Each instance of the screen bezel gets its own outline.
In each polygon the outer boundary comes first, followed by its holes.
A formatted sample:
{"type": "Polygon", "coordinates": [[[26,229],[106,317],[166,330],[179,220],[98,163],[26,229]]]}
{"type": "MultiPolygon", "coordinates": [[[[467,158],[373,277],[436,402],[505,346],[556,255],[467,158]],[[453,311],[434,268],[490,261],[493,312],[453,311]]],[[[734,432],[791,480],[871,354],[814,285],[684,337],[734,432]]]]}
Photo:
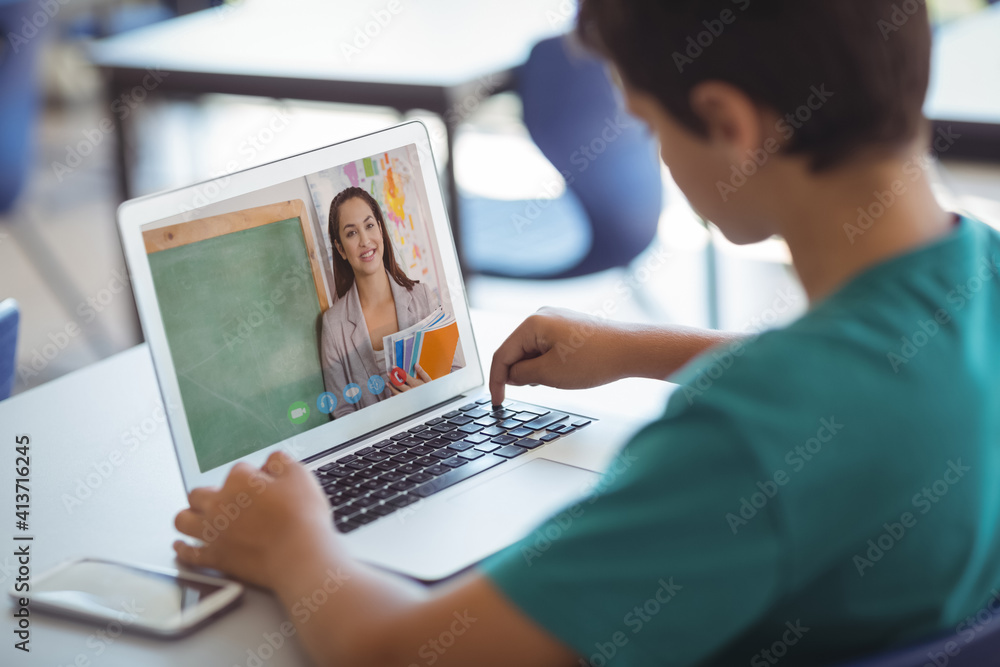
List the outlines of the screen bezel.
{"type": "Polygon", "coordinates": [[[199,486],[221,484],[232,465],[241,460],[260,467],[271,453],[281,449],[300,461],[363,437],[380,428],[481,387],[484,381],[450,224],[426,127],[419,120],[411,122],[238,172],[223,178],[213,179],[175,190],[150,195],[123,203],[118,210],[119,230],[143,331],[151,353],[184,483],[187,491],[199,486]],[[410,144],[416,146],[434,234],[439,246],[445,285],[458,325],[466,366],[438,380],[373,405],[205,472],[200,470],[160,312],[142,234],[142,226],[182,214],[199,217],[188,205],[198,197],[209,206],[410,144]],[[206,184],[217,184],[215,197],[206,196],[206,184]]]}
{"type": "Polygon", "coordinates": [[[238,582],[170,569],[100,558],[84,558],[66,562],[46,571],[30,582],[30,590],[27,594],[11,590],[7,593],[12,599],[28,598],[32,607],[64,616],[82,618],[100,622],[120,622],[123,629],[166,637],[179,636],[191,631],[240,600],[245,588],[238,582]],[[34,592],[36,588],[60,573],[86,563],[100,563],[159,577],[166,576],[177,580],[211,585],[220,587],[198,601],[195,605],[172,616],[170,621],[160,624],[146,622],[140,617],[123,622],[120,614],[84,610],[39,598],[34,592]]]}

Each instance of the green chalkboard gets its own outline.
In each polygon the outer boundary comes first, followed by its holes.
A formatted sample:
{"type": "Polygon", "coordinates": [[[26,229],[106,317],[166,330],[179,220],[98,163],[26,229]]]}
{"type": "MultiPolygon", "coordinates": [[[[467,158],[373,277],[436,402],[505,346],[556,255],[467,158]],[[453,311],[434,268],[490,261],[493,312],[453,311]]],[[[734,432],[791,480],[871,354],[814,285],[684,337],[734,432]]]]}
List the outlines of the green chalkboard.
{"type": "Polygon", "coordinates": [[[324,391],[318,343],[320,306],[299,218],[292,218],[175,247],[148,255],[166,333],[200,469],[204,472],[329,421],[316,407],[317,396],[324,391]],[[309,419],[297,425],[290,420],[289,407],[300,400],[309,407],[309,419]]]}

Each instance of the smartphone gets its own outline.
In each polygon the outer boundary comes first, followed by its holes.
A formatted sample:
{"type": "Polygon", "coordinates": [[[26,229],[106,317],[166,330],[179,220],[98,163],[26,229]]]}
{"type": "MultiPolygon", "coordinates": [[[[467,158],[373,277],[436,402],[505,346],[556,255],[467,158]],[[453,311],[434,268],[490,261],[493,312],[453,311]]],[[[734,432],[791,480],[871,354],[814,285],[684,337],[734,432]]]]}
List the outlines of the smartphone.
{"type": "Polygon", "coordinates": [[[179,637],[189,633],[237,605],[243,597],[243,586],[233,581],[170,569],[144,566],[98,559],[82,559],[60,565],[32,580],[28,591],[11,590],[9,594],[18,605],[21,599],[28,598],[30,609],[107,624],[120,625],[122,629],[161,637],[179,637]]]}

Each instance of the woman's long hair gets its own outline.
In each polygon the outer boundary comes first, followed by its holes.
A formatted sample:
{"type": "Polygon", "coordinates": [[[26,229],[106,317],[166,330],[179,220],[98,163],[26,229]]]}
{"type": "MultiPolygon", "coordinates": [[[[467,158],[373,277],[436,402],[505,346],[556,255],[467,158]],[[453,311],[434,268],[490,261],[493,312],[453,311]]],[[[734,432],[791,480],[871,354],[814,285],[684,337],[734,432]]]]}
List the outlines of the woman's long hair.
{"type": "Polygon", "coordinates": [[[328,231],[333,249],[333,262],[335,286],[338,298],[343,297],[355,282],[355,275],[351,264],[336,251],[338,242],[343,247],[339,234],[340,230],[339,208],[345,202],[354,198],[361,199],[369,206],[380,228],[383,245],[383,264],[388,275],[400,285],[408,290],[412,290],[413,285],[419,282],[408,278],[396,261],[382,211],[377,201],[366,191],[358,187],[348,187],[335,196],[330,206],[328,231]]]}

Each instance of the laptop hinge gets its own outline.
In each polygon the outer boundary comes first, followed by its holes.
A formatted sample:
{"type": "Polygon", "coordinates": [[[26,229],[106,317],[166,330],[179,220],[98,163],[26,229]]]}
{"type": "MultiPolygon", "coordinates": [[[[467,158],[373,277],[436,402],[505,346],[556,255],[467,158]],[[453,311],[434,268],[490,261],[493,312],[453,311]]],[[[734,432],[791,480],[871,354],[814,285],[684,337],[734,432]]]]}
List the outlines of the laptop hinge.
{"type": "Polygon", "coordinates": [[[382,433],[392,430],[401,424],[439,409],[448,404],[459,400],[468,398],[468,395],[459,395],[431,406],[421,411],[390,423],[366,434],[359,436],[335,446],[301,460],[301,462],[305,464],[327,456],[335,452],[358,443],[375,437],[382,433]]]}

